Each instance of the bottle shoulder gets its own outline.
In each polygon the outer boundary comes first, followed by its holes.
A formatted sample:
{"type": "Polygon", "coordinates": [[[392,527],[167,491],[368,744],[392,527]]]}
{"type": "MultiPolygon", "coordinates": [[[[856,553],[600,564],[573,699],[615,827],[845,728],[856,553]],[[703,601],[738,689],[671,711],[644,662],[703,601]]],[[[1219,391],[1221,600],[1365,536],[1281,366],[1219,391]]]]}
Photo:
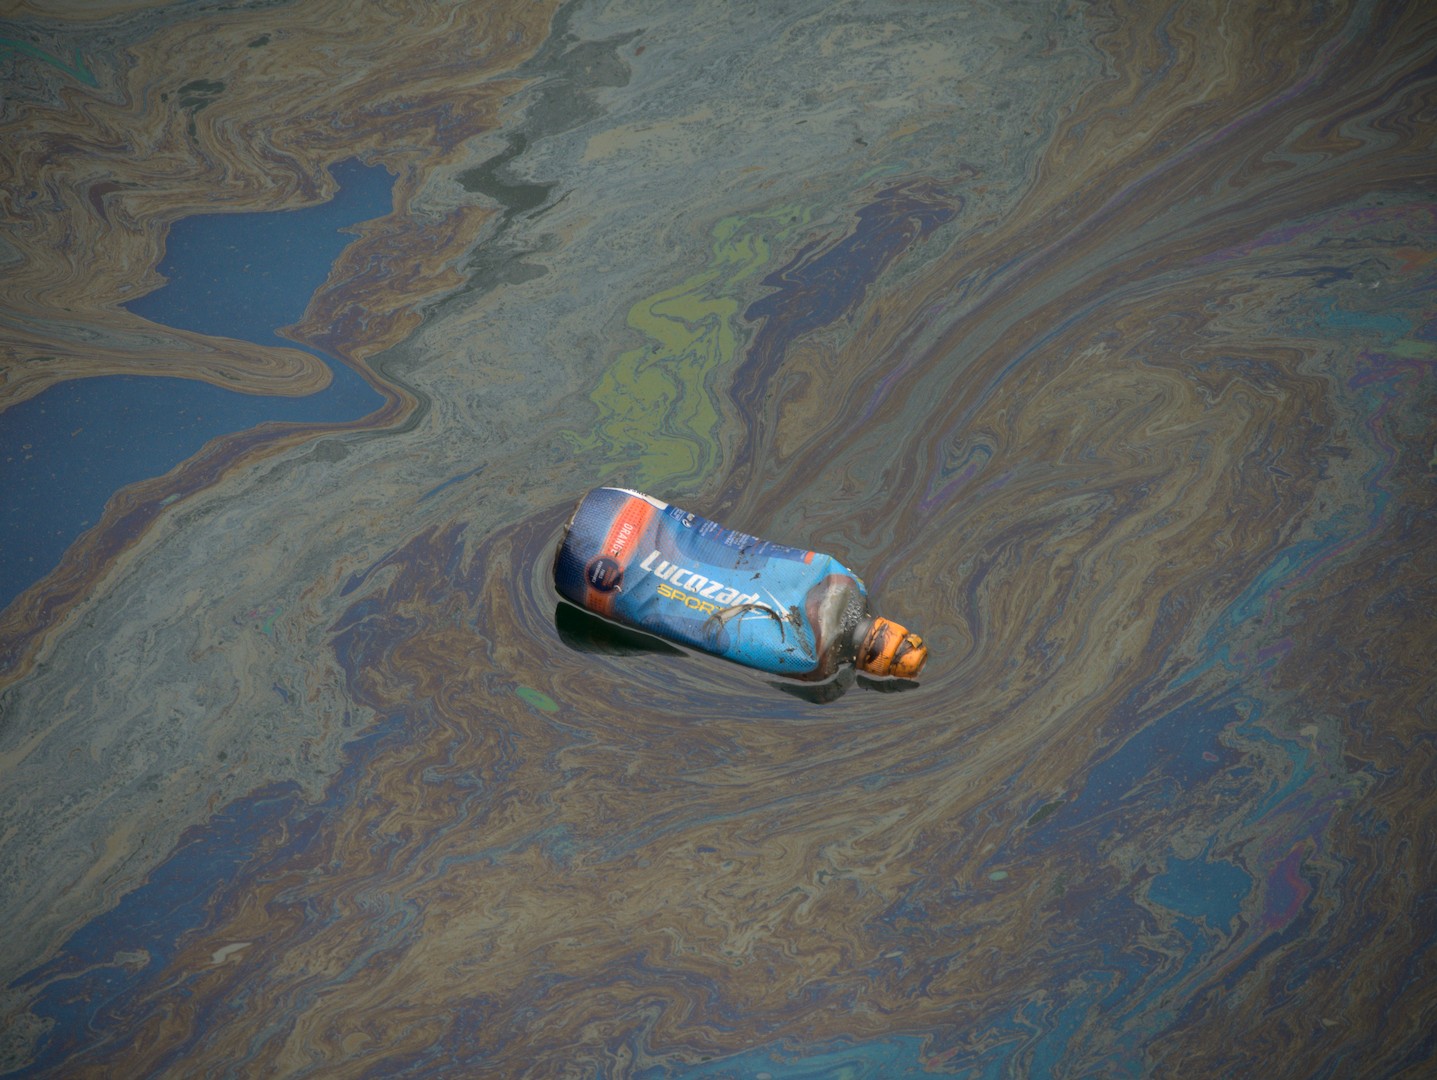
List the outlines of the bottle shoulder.
{"type": "Polygon", "coordinates": [[[814,632],[818,663],[812,677],[826,678],[854,659],[864,629],[871,621],[868,598],[861,582],[849,571],[827,574],[808,592],[806,613],[814,632]]]}

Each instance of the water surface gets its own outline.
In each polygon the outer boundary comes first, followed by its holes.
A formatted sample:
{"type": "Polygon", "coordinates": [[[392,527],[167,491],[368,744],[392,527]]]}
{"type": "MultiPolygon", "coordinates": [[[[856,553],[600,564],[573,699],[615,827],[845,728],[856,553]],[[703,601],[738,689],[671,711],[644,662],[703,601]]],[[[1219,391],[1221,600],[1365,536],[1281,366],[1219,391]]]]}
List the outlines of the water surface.
{"type": "Polygon", "coordinates": [[[0,420],[72,383],[141,377],[157,355],[237,401],[305,410],[292,429],[259,412],[158,477],[125,484],[0,621],[0,1067],[21,1076],[1416,1076],[1431,1064],[1432,861],[1419,839],[1437,810],[1431,786],[1435,214],[1424,105],[1433,91],[1432,19],[1421,6],[807,2],[753,8],[584,1],[395,11],[322,2],[234,12],[200,4],[62,13],[21,9],[0,124],[29,191],[10,200],[21,282],[0,295],[9,366],[0,420]],[[918,690],[887,694],[858,682],[830,701],[702,657],[603,639],[560,608],[548,577],[553,544],[586,489],[619,482],[750,532],[831,552],[863,575],[880,608],[925,635],[933,650],[918,690]],[[215,218],[244,235],[201,241],[192,264],[234,282],[240,307],[212,311],[205,290],[147,293],[177,305],[142,333],[126,282],[154,283],[165,225],[215,218]],[[293,222],[323,205],[335,247],[281,254],[285,237],[257,228],[254,254],[212,259],[216,247],[250,242],[244,224],[293,222]],[[322,356],[367,373],[375,389],[323,381],[322,356]]]}

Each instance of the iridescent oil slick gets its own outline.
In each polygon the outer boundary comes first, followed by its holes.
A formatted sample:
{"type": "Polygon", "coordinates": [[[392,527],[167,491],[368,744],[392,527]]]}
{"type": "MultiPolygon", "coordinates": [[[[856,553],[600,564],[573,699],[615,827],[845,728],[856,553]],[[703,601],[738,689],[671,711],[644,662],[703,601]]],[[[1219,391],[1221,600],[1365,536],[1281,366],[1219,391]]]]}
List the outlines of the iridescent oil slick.
{"type": "MultiPolygon", "coordinates": [[[[1377,0],[1300,3],[795,0],[791,3],[148,4],[18,2],[1,30],[0,428],[64,387],[113,386],[92,423],[119,444],[78,537],[36,537],[52,555],[0,611],[0,916],[23,932],[0,935],[0,1073],[41,1077],[235,1075],[593,1077],[1416,1076],[1432,1070],[1433,961],[1432,582],[1437,580],[1437,220],[1432,191],[1433,5],[1377,0]],[[821,696],[583,612],[555,594],[553,552],[581,492],[627,484],[750,534],[833,555],[934,652],[916,690],[821,696]],[[165,244],[191,221],[294,222],[322,206],[344,230],[252,326],[204,322],[206,298],[164,288],[165,244]],[[172,379],[297,413],[248,415],[169,456],[136,396],[177,405],[172,379]],[[330,357],[356,378],[343,412],[308,413],[332,392],[330,357]],[[152,454],[148,477],[129,482],[118,465],[152,454]],[[169,294],[187,310],[145,318],[169,294]]],[[[94,445],[56,424],[27,476],[61,505],[94,445]]],[[[255,281],[203,242],[191,260],[247,304],[255,281]]],[[[660,561],[750,594],[658,547],[660,561]]]]}

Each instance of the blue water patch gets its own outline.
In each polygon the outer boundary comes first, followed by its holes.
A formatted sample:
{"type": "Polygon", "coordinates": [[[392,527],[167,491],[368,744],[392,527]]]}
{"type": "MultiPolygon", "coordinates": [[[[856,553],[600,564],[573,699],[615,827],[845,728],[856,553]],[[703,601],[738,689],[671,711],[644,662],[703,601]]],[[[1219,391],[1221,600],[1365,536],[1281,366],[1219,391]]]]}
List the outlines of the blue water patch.
{"type": "Polygon", "coordinates": [[[758,1048],[739,1054],[678,1070],[668,1066],[654,1066],[636,1074],[643,1080],[750,1080],[767,1077],[773,1080],[888,1080],[892,1078],[935,1076],[935,1068],[923,1060],[923,1040],[911,1035],[856,1043],[820,1045],[799,1050],[787,1050],[772,1046],[758,1048]]]}
{"type": "Polygon", "coordinates": [[[1210,859],[1209,851],[1191,859],[1170,858],[1165,872],[1151,881],[1149,898],[1161,906],[1195,920],[1204,920],[1211,928],[1227,931],[1239,913],[1242,902],[1252,888],[1252,878],[1247,872],[1227,861],[1210,859]]]}
{"type": "Polygon", "coordinates": [[[334,375],[327,389],[301,398],[246,394],[181,377],[101,376],[64,381],[0,413],[0,459],[5,497],[0,502],[0,609],[55,567],[72,541],[98,521],[111,494],[130,484],[165,474],[215,438],[268,422],[331,423],[355,420],[378,408],[383,399],[354,370],[314,350],[277,337],[276,330],[299,321],[313,293],[324,283],[336,258],[354,238],[340,230],[390,212],[392,179],[386,170],[349,161],[333,168],[341,191],[328,203],[299,210],[251,214],[203,215],[182,219],[172,226],[160,270],[170,283],[126,307],[157,323],[202,333],[306,350],[326,363],[334,375]]]}
{"type": "MultiPolygon", "coordinates": [[[[410,736],[407,716],[395,713],[377,721],[345,745],[345,765],[331,780],[322,803],[307,803],[295,782],[277,782],[224,806],[202,825],[192,826],[141,885],[73,932],[54,957],[9,982],[7,989],[34,996],[28,1004],[29,1013],[50,1026],[36,1044],[36,1058],[24,1069],[27,1075],[59,1070],[76,1053],[94,1045],[98,1032],[124,1031],[133,1023],[135,1003],[176,978],[175,961],[195,932],[201,932],[236,894],[242,895],[252,880],[311,847],[340,808],[352,804],[369,759],[410,736]]],[[[171,1048],[170,1057],[176,1059],[214,1027],[208,1017],[198,1015],[185,1040],[171,1048]]],[[[311,926],[339,915],[311,916],[311,926]]],[[[221,999],[205,1005],[210,1010],[226,1008],[221,999]]]]}
{"type": "Polygon", "coordinates": [[[1188,703],[1140,728],[1106,759],[1092,769],[1081,791],[1047,819],[1057,824],[1077,821],[1088,822],[1119,809],[1144,784],[1141,799],[1147,809],[1172,803],[1230,763],[1233,755],[1217,739],[1224,729],[1243,720],[1234,703],[1226,701],[1188,703]]]}
{"type": "Polygon", "coordinates": [[[164,287],[125,305],[131,312],[165,325],[208,334],[266,343],[276,329],[300,321],[313,293],[324,283],[335,260],[355,237],[343,231],[360,222],[385,215],[391,210],[392,177],[385,169],[349,160],[331,170],[340,190],[329,202],[301,209],[261,213],[200,215],[179,220],[170,230],[160,271],[169,281],[164,287]]]}
{"type": "Polygon", "coordinates": [[[55,958],[8,984],[10,990],[36,990],[39,994],[30,1007],[34,1016],[52,1024],[31,1067],[37,1072],[55,1068],[93,1039],[97,1030],[119,1028],[118,1015],[138,988],[167,970],[179,951],[184,934],[203,925],[214,896],[227,888],[264,838],[275,834],[300,805],[295,784],[277,784],[221,811],[202,829],[192,829],[143,886],[123,897],[117,905],[75,931],[55,958]]]}

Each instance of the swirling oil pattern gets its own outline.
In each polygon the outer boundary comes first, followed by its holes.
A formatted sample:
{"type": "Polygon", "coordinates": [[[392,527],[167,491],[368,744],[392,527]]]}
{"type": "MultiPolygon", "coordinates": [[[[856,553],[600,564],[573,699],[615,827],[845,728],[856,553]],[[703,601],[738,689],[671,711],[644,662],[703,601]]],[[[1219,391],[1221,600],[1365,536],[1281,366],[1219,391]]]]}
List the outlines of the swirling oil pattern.
{"type": "MultiPolygon", "coordinates": [[[[1418,1077],[1437,1057],[1436,785],[1437,425],[1437,9],[1399,0],[1250,3],[802,0],[744,5],[595,0],[547,3],[21,3],[0,27],[5,216],[0,405],[13,415],[69,384],[122,378],[306,401],[357,377],[373,399],[346,413],[244,421],[110,494],[101,514],[4,609],[0,638],[0,1074],[20,1076],[631,1077],[1418,1077]],[[855,679],[802,687],[610,628],[558,603],[549,574],[555,542],[577,498],[604,483],[643,489],[743,531],[830,553],[862,575],[878,609],[925,635],[931,656],[917,687],[855,679]],[[169,238],[218,213],[265,228],[335,199],[356,169],[383,169],[384,208],[355,209],[295,321],[238,329],[163,299],[169,238]]],[[[99,451],[56,419],[56,476],[99,451]]]]}

